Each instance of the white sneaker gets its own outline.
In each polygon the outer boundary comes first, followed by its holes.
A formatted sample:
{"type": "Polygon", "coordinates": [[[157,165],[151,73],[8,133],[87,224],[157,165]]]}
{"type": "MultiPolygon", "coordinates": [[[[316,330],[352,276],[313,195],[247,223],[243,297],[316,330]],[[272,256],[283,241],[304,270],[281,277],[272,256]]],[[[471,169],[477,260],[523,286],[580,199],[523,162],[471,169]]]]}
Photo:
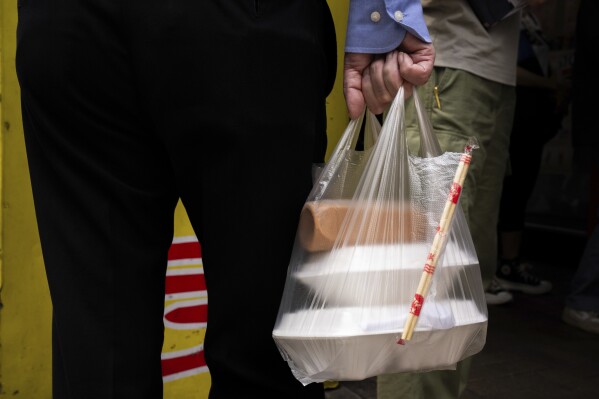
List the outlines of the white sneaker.
{"type": "Polygon", "coordinates": [[[570,325],[578,328],[588,332],[599,334],[599,315],[597,312],[576,310],[576,309],[565,307],[562,314],[562,320],[566,323],[570,325]]]}
{"type": "Polygon", "coordinates": [[[485,292],[485,296],[487,305],[501,305],[512,301],[513,297],[512,293],[504,289],[494,277],[489,286],[485,292]]]}

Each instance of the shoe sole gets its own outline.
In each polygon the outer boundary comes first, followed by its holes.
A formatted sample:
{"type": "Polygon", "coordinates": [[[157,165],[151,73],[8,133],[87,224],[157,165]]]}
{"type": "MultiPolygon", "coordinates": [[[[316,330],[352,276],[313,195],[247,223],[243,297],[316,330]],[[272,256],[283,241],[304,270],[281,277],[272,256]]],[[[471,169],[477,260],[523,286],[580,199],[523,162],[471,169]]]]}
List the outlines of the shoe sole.
{"type": "Polygon", "coordinates": [[[496,306],[497,305],[501,305],[509,303],[513,301],[513,297],[510,295],[509,297],[497,298],[497,295],[494,295],[495,298],[490,299],[487,295],[485,298],[487,306],[488,305],[496,306]]]}
{"type": "Polygon", "coordinates": [[[517,283],[499,278],[496,278],[497,280],[504,289],[514,291],[519,291],[528,294],[532,294],[536,295],[548,293],[552,290],[552,284],[545,285],[533,286],[521,283],[517,283]]]}
{"type": "Polygon", "coordinates": [[[599,327],[592,326],[590,327],[585,324],[585,323],[574,317],[566,313],[565,312],[562,316],[562,321],[569,325],[577,328],[586,332],[597,334],[599,334],[599,327]]]}

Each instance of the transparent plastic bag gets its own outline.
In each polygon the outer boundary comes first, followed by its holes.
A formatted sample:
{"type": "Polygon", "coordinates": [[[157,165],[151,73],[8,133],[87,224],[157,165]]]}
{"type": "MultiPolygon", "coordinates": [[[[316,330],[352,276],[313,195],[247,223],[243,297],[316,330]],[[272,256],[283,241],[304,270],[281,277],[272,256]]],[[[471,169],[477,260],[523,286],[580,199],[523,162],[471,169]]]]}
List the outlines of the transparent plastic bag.
{"type": "Polygon", "coordinates": [[[463,153],[442,153],[415,92],[415,101],[420,123],[420,151],[418,156],[409,153],[404,128],[404,91],[401,87],[381,127],[370,113],[351,121],[314,185],[302,212],[278,316],[273,331],[273,338],[296,378],[304,384],[329,380],[360,380],[381,374],[454,368],[457,362],[480,351],[486,341],[487,311],[478,262],[468,227],[460,207],[456,206],[441,247],[423,299],[418,305],[416,322],[407,342],[397,344],[414,312],[415,293],[420,290],[424,266],[428,264],[432,244],[439,238],[440,222],[463,153]],[[364,117],[366,122],[364,151],[356,151],[355,146],[364,117]]]}

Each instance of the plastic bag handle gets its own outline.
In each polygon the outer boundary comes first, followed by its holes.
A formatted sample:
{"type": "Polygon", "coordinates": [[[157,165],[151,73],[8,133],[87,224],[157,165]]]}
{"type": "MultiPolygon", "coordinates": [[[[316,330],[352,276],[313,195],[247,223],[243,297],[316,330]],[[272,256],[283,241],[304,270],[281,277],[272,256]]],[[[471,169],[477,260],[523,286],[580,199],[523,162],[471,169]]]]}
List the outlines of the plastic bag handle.
{"type": "Polygon", "coordinates": [[[364,149],[367,149],[373,146],[377,139],[381,129],[381,126],[376,117],[369,109],[365,109],[356,123],[351,125],[351,141],[348,147],[344,148],[347,150],[356,148],[357,143],[362,125],[364,124],[364,149]]]}
{"type": "Polygon", "coordinates": [[[381,125],[374,114],[366,108],[359,117],[351,120],[342,135],[328,160],[320,171],[312,177],[316,183],[311,190],[309,197],[316,201],[320,199],[328,183],[344,158],[343,153],[349,150],[355,149],[365,117],[366,121],[364,136],[364,150],[374,146],[374,144],[378,139],[381,129],[381,125]]]}
{"type": "Polygon", "coordinates": [[[419,125],[420,146],[418,155],[423,158],[434,157],[442,155],[443,153],[429,118],[419,98],[416,88],[414,88],[413,93],[415,107],[419,125]]]}

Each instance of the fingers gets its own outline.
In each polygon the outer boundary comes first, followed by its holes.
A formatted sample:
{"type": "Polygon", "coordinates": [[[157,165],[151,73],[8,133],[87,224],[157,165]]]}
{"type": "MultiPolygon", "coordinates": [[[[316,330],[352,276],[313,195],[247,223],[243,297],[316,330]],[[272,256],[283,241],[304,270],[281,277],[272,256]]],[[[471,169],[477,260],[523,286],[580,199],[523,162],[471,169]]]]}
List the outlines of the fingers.
{"type": "Polygon", "coordinates": [[[435,56],[435,52],[434,48],[431,44],[423,42],[408,32],[399,48],[404,51],[399,55],[400,73],[403,79],[417,86],[425,84],[432,74],[435,56]]]}
{"type": "Polygon", "coordinates": [[[410,33],[407,33],[399,48],[400,51],[393,51],[386,54],[374,56],[370,54],[346,53],[344,67],[344,94],[349,115],[351,119],[358,118],[366,106],[375,114],[381,114],[395,97],[400,86],[404,85],[407,98],[412,94],[413,86],[423,85],[431,77],[435,56],[434,47],[430,44],[422,41],[410,33]]]}
{"type": "Polygon", "coordinates": [[[363,93],[363,74],[365,70],[371,62],[373,56],[369,54],[347,53],[346,52],[344,62],[344,72],[343,89],[349,116],[351,119],[355,119],[359,117],[363,111],[365,106],[365,101],[363,93]]]}
{"type": "Polygon", "coordinates": [[[415,85],[419,86],[425,84],[429,79],[433,69],[433,61],[426,60],[418,62],[414,62],[418,58],[411,54],[400,53],[399,57],[400,59],[400,74],[403,79],[415,85]]]}
{"type": "Polygon", "coordinates": [[[398,51],[393,51],[381,57],[374,59],[368,68],[364,70],[362,86],[365,101],[367,106],[373,113],[378,114],[382,113],[395,96],[403,82],[399,72],[398,55],[398,51]]]}
{"type": "Polygon", "coordinates": [[[362,74],[355,72],[345,73],[344,94],[349,116],[351,119],[355,119],[359,117],[365,108],[365,100],[362,91],[362,74]]]}

